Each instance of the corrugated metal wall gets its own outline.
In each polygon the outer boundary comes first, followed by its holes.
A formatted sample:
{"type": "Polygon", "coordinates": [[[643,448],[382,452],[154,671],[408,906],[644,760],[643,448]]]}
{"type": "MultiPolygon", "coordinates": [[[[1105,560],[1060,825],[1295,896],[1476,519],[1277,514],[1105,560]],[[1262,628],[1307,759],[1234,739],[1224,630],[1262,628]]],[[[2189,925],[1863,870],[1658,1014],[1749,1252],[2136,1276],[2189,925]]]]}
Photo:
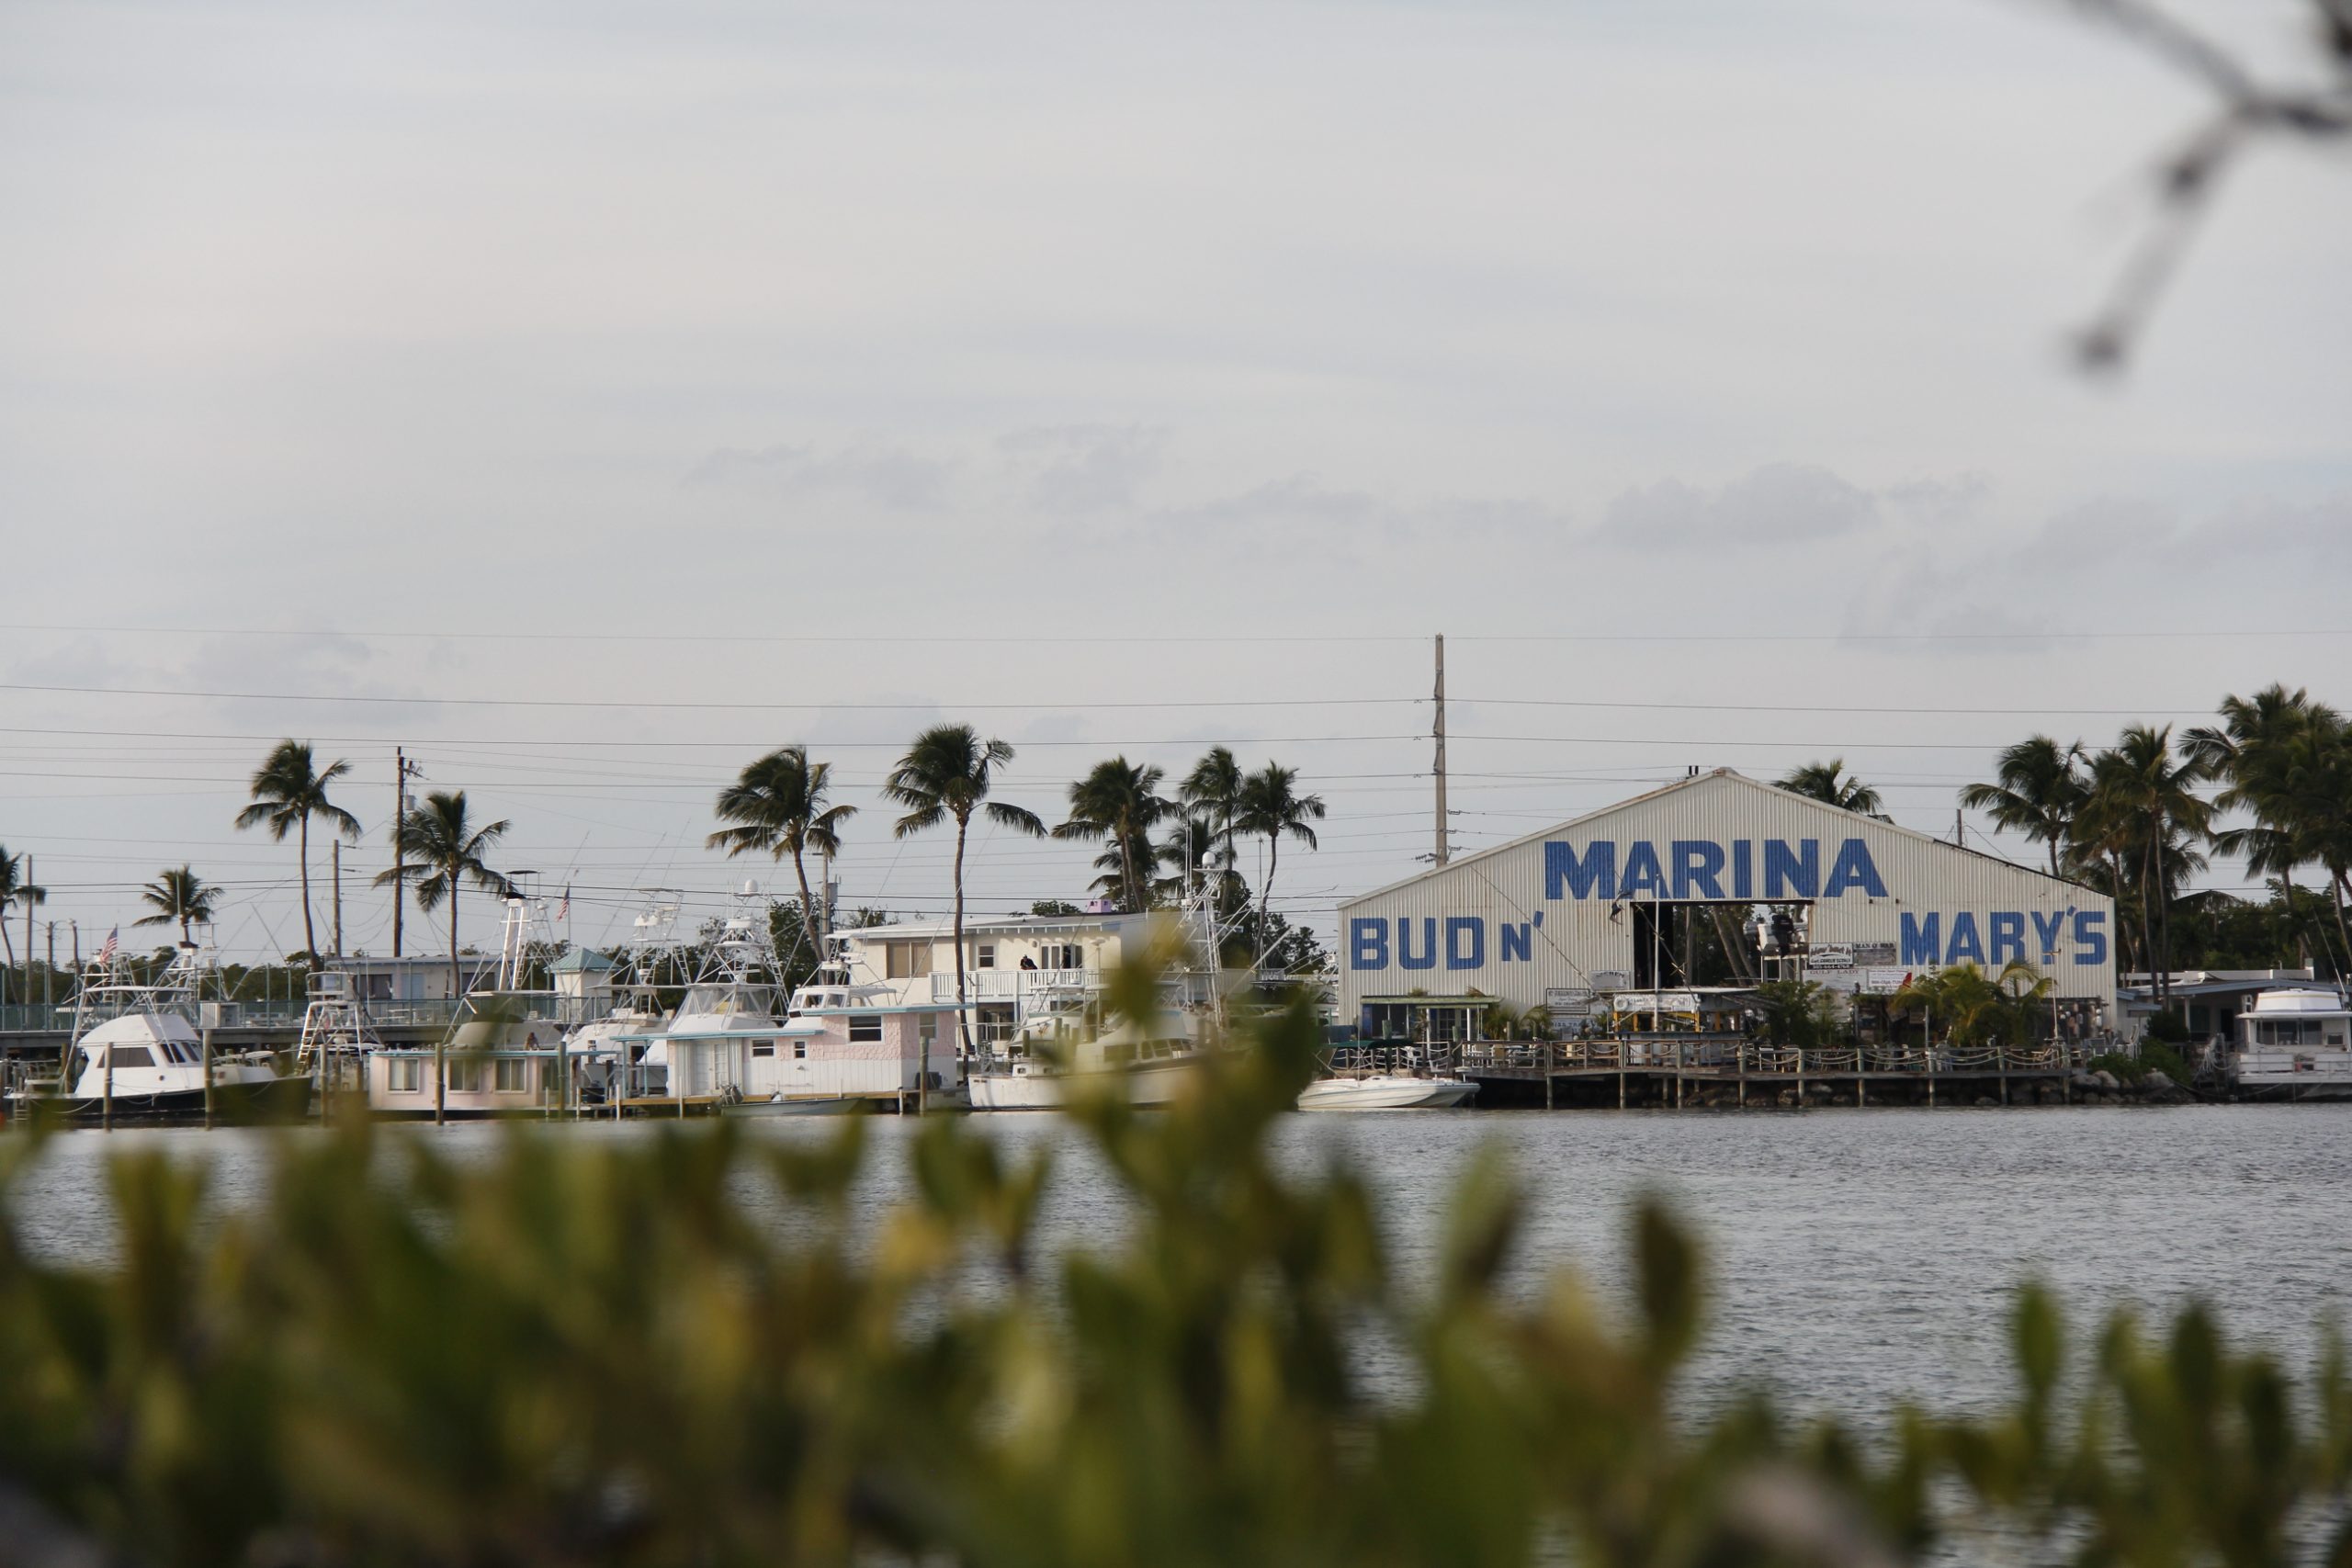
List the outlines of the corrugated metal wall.
{"type": "Polygon", "coordinates": [[[1543,1005],[1547,988],[1590,987],[1597,973],[1634,968],[1633,900],[1704,898],[1810,902],[1812,943],[1892,944],[1896,967],[1973,959],[1990,971],[2015,956],[2053,975],[2061,996],[2098,999],[2113,1017],[2115,927],[2110,899],[2093,891],[1718,770],[1343,904],[1340,911],[1340,1018],[1354,1021],[1365,995],[1481,991],[1522,1008],[1543,1005]]]}

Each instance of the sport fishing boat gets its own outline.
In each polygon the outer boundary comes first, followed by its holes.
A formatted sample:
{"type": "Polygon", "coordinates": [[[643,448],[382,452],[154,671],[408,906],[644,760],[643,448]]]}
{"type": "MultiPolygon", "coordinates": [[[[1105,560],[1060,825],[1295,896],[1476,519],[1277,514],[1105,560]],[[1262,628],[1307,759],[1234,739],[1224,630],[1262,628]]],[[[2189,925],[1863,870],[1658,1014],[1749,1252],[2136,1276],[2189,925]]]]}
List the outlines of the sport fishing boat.
{"type": "Polygon", "coordinates": [[[500,955],[491,986],[466,994],[444,1038],[433,1045],[379,1046],[366,1056],[368,1101],[375,1115],[443,1120],[556,1114],[577,1105],[577,1062],[565,1048],[562,998],[555,990],[526,987],[533,950],[547,951],[532,935],[544,915],[544,900],[516,897],[507,899],[500,955]]]}
{"type": "Polygon", "coordinates": [[[85,979],[77,995],[73,1035],[61,1058],[58,1077],[32,1079],[8,1096],[12,1113],[56,1113],[77,1119],[158,1119],[201,1116],[206,1111],[208,1076],[213,1112],[229,1120],[298,1119],[307,1111],[311,1086],[309,1071],[282,1069],[273,1054],[256,1051],[206,1055],[202,1036],[192,1018],[203,974],[195,944],[183,944],[170,964],[150,983],[136,980],[127,955],[117,955],[94,977],[85,979]]]}

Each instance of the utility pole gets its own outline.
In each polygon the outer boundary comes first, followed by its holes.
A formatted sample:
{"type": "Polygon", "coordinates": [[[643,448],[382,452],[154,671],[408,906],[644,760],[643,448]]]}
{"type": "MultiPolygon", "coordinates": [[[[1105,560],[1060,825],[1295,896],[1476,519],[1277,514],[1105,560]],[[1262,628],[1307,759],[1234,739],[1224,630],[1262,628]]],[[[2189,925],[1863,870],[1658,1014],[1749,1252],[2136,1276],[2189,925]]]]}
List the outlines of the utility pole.
{"type": "Polygon", "coordinates": [[[55,919],[47,922],[47,957],[43,988],[43,998],[45,1006],[51,1003],[52,984],[56,967],[55,919]]]}
{"type": "MultiPolygon", "coordinates": [[[[401,831],[409,806],[408,784],[412,776],[421,776],[421,771],[405,759],[404,749],[396,747],[396,812],[391,829],[395,857],[395,870],[404,870],[404,845],[401,831]]],[[[397,876],[394,881],[395,894],[391,936],[391,955],[397,959],[402,953],[402,918],[405,897],[405,880],[397,876]]]]}
{"type": "Polygon", "coordinates": [[[341,836],[334,836],[331,840],[332,886],[332,928],[331,945],[334,960],[339,963],[343,954],[342,912],[340,852],[341,836]]]}
{"type": "Polygon", "coordinates": [[[1443,635],[1440,634],[1435,637],[1434,738],[1435,825],[1433,864],[1440,867],[1447,865],[1449,858],[1449,818],[1447,803],[1447,774],[1445,714],[1445,665],[1443,635]]]}

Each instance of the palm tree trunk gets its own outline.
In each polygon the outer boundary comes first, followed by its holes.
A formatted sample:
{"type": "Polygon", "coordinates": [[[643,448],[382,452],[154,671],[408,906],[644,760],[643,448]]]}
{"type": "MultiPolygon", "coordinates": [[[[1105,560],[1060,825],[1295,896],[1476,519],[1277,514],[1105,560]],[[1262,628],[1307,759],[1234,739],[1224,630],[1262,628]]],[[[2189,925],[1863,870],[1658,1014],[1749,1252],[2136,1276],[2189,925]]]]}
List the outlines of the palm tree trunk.
{"type": "Polygon", "coordinates": [[[2143,853],[2140,896],[2143,945],[2153,994],[2160,1009],[2163,1001],[2162,980],[2156,972],[2155,953],[2155,933],[2150,887],[2150,853],[2143,853]]]}
{"type": "Polygon", "coordinates": [[[2169,897],[2165,876],[2163,837],[2166,825],[2159,817],[2150,850],[2154,863],[2154,890],[2156,902],[2157,935],[2157,998],[2160,1008],[2169,1007],[2171,976],[2171,953],[2169,940],[2169,897]]]}
{"type": "Polygon", "coordinates": [[[449,902],[449,936],[450,967],[453,999],[463,999],[458,958],[458,896],[455,874],[450,877],[449,902]]]}
{"type": "Polygon", "coordinates": [[[791,852],[800,895],[804,933],[808,942],[813,964],[822,964],[823,957],[809,888],[806,875],[803,851],[797,843],[791,852]]]}
{"type": "MultiPolygon", "coordinates": [[[[2346,877],[2345,870],[2335,868],[2332,873],[2330,885],[2335,919],[2347,962],[2352,962],[2352,930],[2347,930],[2345,894],[2346,877]]],[[[2339,966],[2337,977],[2340,981],[2346,977],[2346,971],[2339,966]]]]}
{"type": "Polygon", "coordinates": [[[1130,912],[1140,912],[1144,907],[1137,884],[1134,837],[1124,819],[1114,829],[1117,835],[1122,867],[1124,901],[1130,912]]]}
{"type": "MultiPolygon", "coordinates": [[[[953,935],[956,959],[958,1035],[963,1059],[968,1062],[972,1055],[972,1045],[967,1019],[964,929],[965,918],[964,864],[968,817],[960,815],[956,818],[958,829],[953,869],[954,897],[953,935]]],[[[921,1045],[919,1033],[919,1066],[917,1087],[917,1110],[919,1115],[927,1111],[928,1050],[921,1045]]]]}
{"type": "Polygon", "coordinates": [[[1279,852],[1279,834],[1269,834],[1269,862],[1261,897],[1261,914],[1258,925],[1258,959],[1261,966],[1268,948],[1267,929],[1271,912],[1271,892],[1278,864],[1279,852]]]}
{"type": "Polygon", "coordinates": [[[300,862],[300,887],[303,909],[306,953],[306,964],[314,971],[318,968],[317,953],[308,870],[308,812],[300,818],[299,851],[300,862]]]}

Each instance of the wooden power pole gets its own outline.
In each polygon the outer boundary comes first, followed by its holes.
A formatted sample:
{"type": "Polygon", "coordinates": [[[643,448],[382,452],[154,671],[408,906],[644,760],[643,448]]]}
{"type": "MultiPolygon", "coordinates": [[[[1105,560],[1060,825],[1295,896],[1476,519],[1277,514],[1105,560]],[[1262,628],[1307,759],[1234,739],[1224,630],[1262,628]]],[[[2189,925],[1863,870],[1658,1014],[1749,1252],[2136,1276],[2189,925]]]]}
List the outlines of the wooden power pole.
{"type": "Polygon", "coordinates": [[[1434,803],[1435,810],[1434,864],[1441,867],[1448,863],[1450,833],[1447,800],[1447,778],[1445,706],[1445,666],[1443,636],[1440,634],[1435,637],[1434,738],[1434,803]]]}

